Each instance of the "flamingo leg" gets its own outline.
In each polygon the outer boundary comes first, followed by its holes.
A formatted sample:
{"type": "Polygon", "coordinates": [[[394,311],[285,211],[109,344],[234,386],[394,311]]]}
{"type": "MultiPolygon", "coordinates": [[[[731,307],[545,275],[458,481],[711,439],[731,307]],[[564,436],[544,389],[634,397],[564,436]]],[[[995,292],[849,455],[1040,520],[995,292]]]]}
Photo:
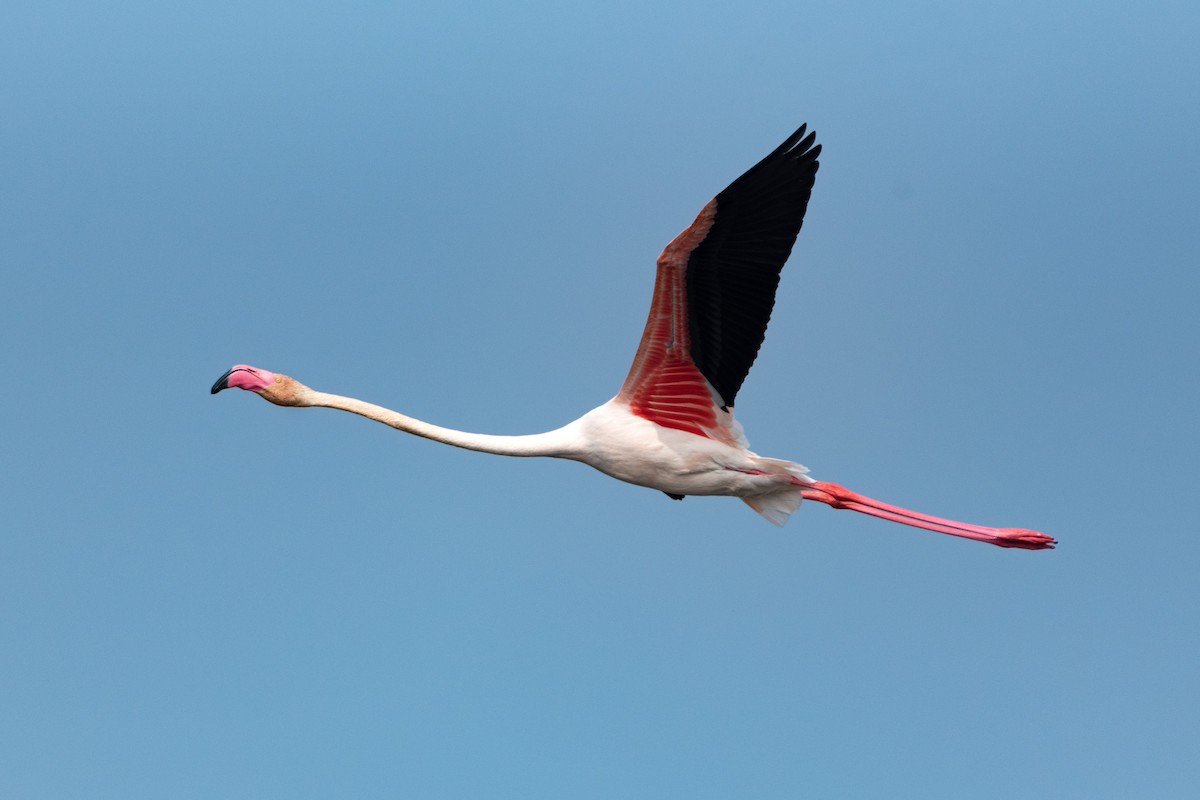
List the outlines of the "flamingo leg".
{"type": "Polygon", "coordinates": [[[836,509],[847,509],[915,527],[985,542],[1003,547],[1034,550],[1051,549],[1057,544],[1055,539],[1041,532],[1016,528],[995,528],[940,518],[885,503],[849,490],[839,484],[817,481],[804,487],[801,491],[803,498],[825,503],[836,509]]]}

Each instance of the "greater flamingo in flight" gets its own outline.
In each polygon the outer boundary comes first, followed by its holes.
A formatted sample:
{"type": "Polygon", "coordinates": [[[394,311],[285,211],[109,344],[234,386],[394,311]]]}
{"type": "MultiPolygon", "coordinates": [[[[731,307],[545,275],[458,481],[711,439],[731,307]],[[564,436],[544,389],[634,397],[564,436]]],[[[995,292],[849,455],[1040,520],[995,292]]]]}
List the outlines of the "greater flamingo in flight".
{"type": "Polygon", "coordinates": [[[409,433],[462,448],[501,455],[557,457],[583,462],[616,479],[662,491],[675,500],[691,495],[736,496],[773,524],[782,525],[805,498],[920,528],[1012,548],[1043,549],[1054,547],[1054,538],[1033,530],[989,527],[943,519],[880,502],[833,483],[814,480],[801,464],[753,454],[733,413],[735,398],[763,342],[780,276],[801,227],[818,168],[821,147],[804,125],[703,207],[694,222],[667,246],[657,260],[657,274],[648,320],[628,376],[614,398],[563,427],[545,433],[516,436],[476,434],[440,427],[361,400],[313,390],[285,375],[246,365],[235,365],[214,383],[212,394],[233,386],[250,391],[279,406],[332,408],[352,412],[409,433]]]}

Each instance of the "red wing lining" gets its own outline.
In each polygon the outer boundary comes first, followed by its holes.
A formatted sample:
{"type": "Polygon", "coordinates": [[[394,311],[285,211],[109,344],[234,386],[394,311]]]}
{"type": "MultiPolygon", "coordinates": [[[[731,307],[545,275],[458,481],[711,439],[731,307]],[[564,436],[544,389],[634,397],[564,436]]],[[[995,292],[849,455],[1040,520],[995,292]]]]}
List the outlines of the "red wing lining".
{"type": "Polygon", "coordinates": [[[716,407],[711,386],[691,359],[687,308],[686,269],[690,254],[709,232],[716,214],[716,201],[712,200],[705,206],[692,224],[669,244],[658,258],[656,281],[649,317],[632,366],[617,398],[628,403],[632,412],[661,426],[710,437],[717,429],[716,407]]]}
{"type": "Polygon", "coordinates": [[[673,360],[662,364],[652,372],[650,381],[642,385],[630,400],[630,408],[633,413],[666,428],[672,428],[708,437],[717,425],[715,409],[708,383],[690,360],[683,362],[673,360]]]}

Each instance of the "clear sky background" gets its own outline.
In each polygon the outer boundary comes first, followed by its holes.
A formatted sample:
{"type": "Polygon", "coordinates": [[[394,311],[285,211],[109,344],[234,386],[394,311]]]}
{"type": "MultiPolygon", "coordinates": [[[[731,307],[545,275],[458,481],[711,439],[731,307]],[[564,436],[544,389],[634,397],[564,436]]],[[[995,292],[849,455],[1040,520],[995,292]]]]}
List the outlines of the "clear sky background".
{"type": "Polygon", "coordinates": [[[4,357],[0,562],[0,796],[7,798],[394,798],[1196,797],[1200,793],[1198,424],[1200,313],[1200,19],[1194,3],[886,2],[100,3],[15,2],[0,6],[0,343],[4,357]],[[456,428],[514,434],[554,428],[611,397],[625,375],[646,315],[656,254],[715,193],[807,120],[826,148],[806,224],[783,280],[769,337],[738,401],[754,449],[810,465],[814,475],[917,509],[976,522],[1043,529],[1061,539],[1056,552],[1008,551],[807,504],[779,531],[730,498],[671,500],[566,462],[496,458],[432,444],[339,412],[278,409],[240,392],[209,396],[209,386],[231,363],[248,362],[456,428]]]}

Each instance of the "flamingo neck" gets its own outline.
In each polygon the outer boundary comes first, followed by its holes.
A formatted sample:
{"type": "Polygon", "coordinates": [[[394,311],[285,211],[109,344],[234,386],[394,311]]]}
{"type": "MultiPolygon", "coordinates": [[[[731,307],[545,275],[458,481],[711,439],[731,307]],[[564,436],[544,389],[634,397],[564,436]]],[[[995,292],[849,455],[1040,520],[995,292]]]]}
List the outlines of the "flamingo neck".
{"type": "Polygon", "coordinates": [[[1036,531],[1013,528],[996,528],[949,520],[894,506],[854,492],[834,483],[817,481],[801,489],[802,496],[807,499],[825,503],[834,508],[851,510],[915,527],[985,542],[1004,547],[1036,550],[1053,548],[1056,543],[1052,537],[1036,531]]]}
{"type": "Polygon", "coordinates": [[[578,450],[571,425],[544,433],[528,435],[497,435],[473,433],[438,426],[371,403],[344,396],[309,390],[303,399],[304,406],[330,408],[350,412],[417,436],[469,450],[507,456],[576,458],[578,450]]]}

